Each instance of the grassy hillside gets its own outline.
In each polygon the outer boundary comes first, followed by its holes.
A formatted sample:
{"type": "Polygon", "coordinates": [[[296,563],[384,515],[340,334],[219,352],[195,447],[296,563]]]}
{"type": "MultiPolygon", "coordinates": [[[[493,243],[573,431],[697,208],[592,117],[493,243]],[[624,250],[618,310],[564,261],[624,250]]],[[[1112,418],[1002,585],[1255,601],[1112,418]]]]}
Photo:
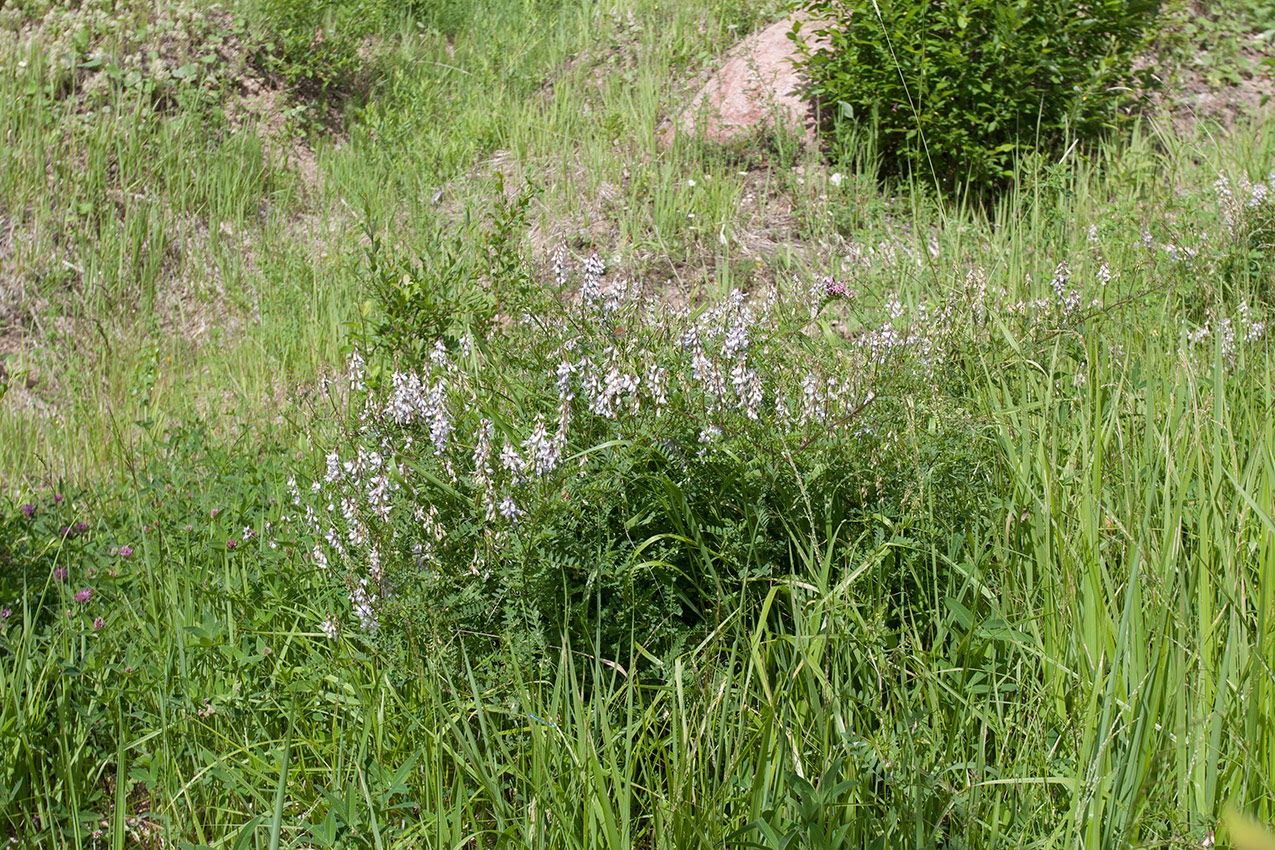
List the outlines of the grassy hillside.
{"type": "Polygon", "coordinates": [[[1275,301],[1275,140],[1262,120],[1271,12],[1259,4],[1167,5],[1147,57],[1164,83],[1126,134],[1020,164],[1012,188],[987,203],[961,203],[905,181],[882,184],[867,150],[813,151],[770,133],[722,149],[686,137],[665,148],[658,131],[741,36],[785,14],[781,4],[570,0],[196,4],[19,2],[0,9],[0,533],[0,831],[17,847],[1093,847],[1226,845],[1225,810],[1275,820],[1275,505],[1275,417],[1268,327],[1275,301]]]}

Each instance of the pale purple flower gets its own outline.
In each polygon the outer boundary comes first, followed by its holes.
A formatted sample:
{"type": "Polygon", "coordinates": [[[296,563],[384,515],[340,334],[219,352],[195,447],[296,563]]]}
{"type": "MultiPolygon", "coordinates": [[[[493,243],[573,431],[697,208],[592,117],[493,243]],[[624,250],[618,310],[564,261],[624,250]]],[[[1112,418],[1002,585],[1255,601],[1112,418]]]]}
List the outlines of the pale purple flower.
{"type": "Polygon", "coordinates": [[[330,615],[318,625],[329,640],[336,640],[339,633],[339,628],[338,624],[333,616],[330,615]]]}
{"type": "Polygon", "coordinates": [[[537,415],[533,431],[523,445],[527,452],[528,459],[535,472],[542,477],[550,474],[558,466],[559,458],[556,443],[548,439],[546,427],[543,415],[537,415]]]}
{"type": "Polygon", "coordinates": [[[325,457],[326,465],[326,469],[325,480],[329,483],[335,483],[340,481],[342,477],[342,466],[338,452],[334,449],[325,457]]]}
{"type": "Polygon", "coordinates": [[[517,450],[510,443],[506,442],[502,446],[500,454],[500,463],[502,467],[513,475],[516,483],[521,481],[526,467],[526,462],[517,450]]]}
{"type": "Polygon", "coordinates": [[[824,290],[826,295],[830,297],[845,297],[849,295],[848,290],[844,284],[829,275],[824,282],[824,290]]]}
{"type": "Polygon", "coordinates": [[[350,593],[350,600],[355,614],[365,632],[374,633],[380,625],[376,610],[378,596],[374,590],[369,590],[367,579],[363,577],[350,593]]]}
{"type": "Polygon", "coordinates": [[[10,608],[0,608],[0,620],[7,619],[11,616],[12,612],[10,608]]]}
{"type": "Polygon", "coordinates": [[[75,533],[82,533],[88,531],[89,527],[87,523],[81,522],[77,522],[74,527],[75,533]]]}
{"type": "Polygon", "coordinates": [[[63,567],[57,567],[54,572],[54,578],[59,582],[64,581],[68,576],[68,570],[63,567]]]}
{"type": "Polygon", "coordinates": [[[503,498],[498,507],[500,514],[507,519],[516,522],[523,513],[511,496],[508,495],[503,498]]]}
{"type": "Polygon", "coordinates": [[[63,500],[63,494],[55,494],[53,497],[55,503],[61,503],[63,500]]]}
{"type": "Polygon", "coordinates": [[[598,254],[594,253],[591,257],[586,260],[583,265],[583,278],[581,288],[581,298],[584,303],[593,304],[600,300],[602,295],[600,280],[605,271],[605,266],[598,254]]]}
{"type": "Polygon", "coordinates": [[[1097,272],[1097,278],[1100,284],[1105,287],[1112,280],[1112,273],[1109,264],[1104,260],[1097,272]]]}
{"type": "Polygon", "coordinates": [[[552,257],[553,270],[556,282],[559,289],[565,288],[568,282],[568,270],[566,262],[566,252],[564,247],[560,245],[554,251],[552,257]]]}
{"type": "Polygon", "coordinates": [[[35,504],[25,504],[21,506],[21,510],[25,517],[29,519],[34,515],[36,508],[35,504]]]}
{"type": "Polygon", "coordinates": [[[226,542],[226,550],[232,551],[236,548],[238,544],[238,540],[234,538],[229,538],[226,542]]]}
{"type": "Polygon", "coordinates": [[[448,364],[448,359],[446,347],[444,343],[441,339],[437,339],[430,354],[431,361],[435,366],[444,367],[448,364]]]}
{"type": "Polygon", "coordinates": [[[79,591],[75,594],[74,598],[77,603],[87,603],[91,598],[94,591],[90,588],[86,588],[79,591]]]}
{"type": "Polygon", "coordinates": [[[364,368],[365,362],[356,349],[351,355],[348,362],[349,380],[350,388],[355,391],[362,391],[366,389],[364,382],[364,368]]]}
{"type": "Polygon", "coordinates": [[[570,377],[575,368],[569,361],[563,361],[558,366],[556,370],[556,383],[560,399],[567,401],[574,399],[574,394],[571,389],[570,381],[570,377]]]}
{"type": "Polygon", "coordinates": [[[103,618],[99,616],[94,619],[93,625],[94,631],[99,631],[104,627],[105,623],[103,618]]]}
{"type": "Polygon", "coordinates": [[[119,552],[120,557],[127,559],[131,557],[135,550],[131,547],[126,545],[120,547],[119,552]]]}

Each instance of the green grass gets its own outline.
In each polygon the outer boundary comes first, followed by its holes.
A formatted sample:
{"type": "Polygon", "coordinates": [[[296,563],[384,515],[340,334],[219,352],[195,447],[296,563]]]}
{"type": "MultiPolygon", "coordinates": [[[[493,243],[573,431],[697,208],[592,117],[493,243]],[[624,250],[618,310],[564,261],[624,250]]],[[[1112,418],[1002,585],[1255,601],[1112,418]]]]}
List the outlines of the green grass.
{"type": "MultiPolygon", "coordinates": [[[[322,103],[282,89],[265,120],[252,117],[231,85],[158,76],[164,92],[102,83],[41,68],[69,44],[80,62],[121,35],[53,36],[0,60],[0,353],[13,386],[0,400],[0,609],[0,832],[21,847],[528,847],[1200,847],[1228,806],[1275,821],[1275,599],[1275,414],[1269,337],[1243,331],[1271,317],[1275,204],[1247,204],[1240,178],[1260,182],[1275,166],[1275,138],[1256,120],[1229,133],[1148,119],[1131,138],[1075,151],[1058,164],[1024,165],[1017,188],[991,209],[965,209],[909,187],[880,188],[861,150],[828,164],[767,138],[724,152],[686,139],[663,149],[654,131],[736,37],[775,13],[738,2],[489,2],[386,18],[368,84],[322,103]],[[946,355],[932,373],[881,376],[871,414],[895,479],[861,486],[900,497],[844,515],[819,451],[857,452],[850,428],[807,451],[794,433],[762,431],[757,446],[789,446],[769,485],[793,496],[773,525],[719,494],[746,491],[727,473],[771,467],[722,461],[694,499],[658,501],[642,486],[612,497],[636,537],[615,557],[694,564],[702,576],[747,575],[709,623],[688,624],[661,652],[636,641],[616,657],[592,640],[615,623],[587,623],[569,641],[550,634],[535,656],[494,617],[490,636],[454,634],[428,652],[406,626],[435,623],[429,601],[396,613],[376,637],[360,632],[339,567],[320,569],[287,482],[355,444],[343,395],[325,384],[381,309],[369,288],[367,223],[394,255],[412,257],[464,231],[474,251],[458,289],[522,298],[484,274],[503,262],[550,290],[549,250],[561,243],[579,260],[596,251],[649,293],[697,306],[738,286],[760,297],[776,284],[795,297],[831,273],[857,294],[828,304],[806,332],[773,340],[776,373],[810,355],[848,363],[856,339],[886,323],[931,337],[946,355]],[[526,223],[503,256],[488,236],[499,171],[510,194],[531,183],[526,223]],[[638,549],[658,507],[685,530],[638,549]],[[1065,260],[1078,307],[1063,311],[1050,281],[1065,260]],[[1240,199],[1228,226],[1219,173],[1240,199]]],[[[558,364],[546,341],[497,324],[488,351],[501,395],[473,402],[524,428],[551,387],[518,384],[558,364]]],[[[632,446],[659,444],[663,419],[595,424],[583,449],[610,459],[563,492],[604,492],[632,446]]],[[[235,38],[265,38],[264,7],[243,6],[235,38]]],[[[230,57],[211,64],[264,85],[267,77],[230,57]]],[[[181,48],[197,60],[211,35],[196,23],[181,48]]],[[[493,546],[493,564],[526,550],[493,546]]]]}

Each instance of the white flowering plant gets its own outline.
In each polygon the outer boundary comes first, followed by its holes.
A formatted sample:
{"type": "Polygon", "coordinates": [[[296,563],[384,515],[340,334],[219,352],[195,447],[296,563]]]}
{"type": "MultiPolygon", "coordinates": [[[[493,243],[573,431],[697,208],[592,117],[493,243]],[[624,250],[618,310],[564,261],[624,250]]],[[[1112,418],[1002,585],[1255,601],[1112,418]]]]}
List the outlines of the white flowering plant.
{"type": "Polygon", "coordinates": [[[1223,173],[1214,184],[1214,190],[1224,221],[1229,251],[1224,260],[1221,277],[1236,294],[1231,300],[1241,300],[1244,293],[1253,292],[1258,299],[1268,303],[1275,299],[1275,192],[1269,188],[1275,184],[1275,171],[1263,180],[1251,181],[1242,173],[1233,180],[1223,173]]]}
{"type": "MultiPolygon", "coordinates": [[[[471,642],[508,641],[530,657],[565,638],[599,644],[617,657],[671,652],[767,594],[773,579],[806,569],[794,546],[820,541],[844,567],[888,525],[904,534],[926,485],[947,488],[938,510],[958,526],[965,499],[975,498],[989,471],[971,432],[973,421],[941,388],[954,371],[964,371],[955,324],[984,313],[968,304],[969,287],[942,309],[914,321],[892,302],[878,322],[843,282],[828,278],[750,296],[738,291],[694,309],[670,307],[607,269],[595,254],[571,270],[565,251],[558,251],[535,311],[448,329],[432,340],[424,357],[416,340],[392,356],[390,345],[350,355],[344,438],[327,447],[311,482],[296,482],[293,499],[314,562],[346,585],[352,627],[379,640],[437,653],[471,642]],[[846,339],[830,332],[831,311],[859,316],[859,330],[846,339]]],[[[903,585],[883,590],[907,596],[903,585]]]]}

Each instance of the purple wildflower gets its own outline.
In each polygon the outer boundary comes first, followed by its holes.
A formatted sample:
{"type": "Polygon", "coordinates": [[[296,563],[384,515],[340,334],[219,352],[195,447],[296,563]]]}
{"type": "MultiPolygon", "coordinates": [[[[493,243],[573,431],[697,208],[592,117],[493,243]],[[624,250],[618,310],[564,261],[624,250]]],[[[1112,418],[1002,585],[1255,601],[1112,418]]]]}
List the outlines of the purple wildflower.
{"type": "Polygon", "coordinates": [[[134,551],[132,547],[126,545],[119,548],[119,556],[126,559],[130,558],[134,551]]]}
{"type": "Polygon", "coordinates": [[[61,503],[63,500],[63,494],[55,494],[53,497],[55,503],[61,503]]]}
{"type": "Polygon", "coordinates": [[[77,603],[83,603],[88,602],[91,598],[94,591],[90,588],[86,588],[79,591],[75,594],[74,598],[77,603]]]}
{"type": "Polygon", "coordinates": [[[59,582],[64,581],[68,576],[68,570],[64,567],[57,567],[54,572],[54,578],[59,582]]]}
{"type": "Polygon", "coordinates": [[[93,625],[94,631],[99,631],[104,627],[105,623],[103,618],[99,616],[94,619],[93,625]]]}
{"type": "Polygon", "coordinates": [[[7,619],[11,616],[12,612],[10,608],[0,608],[0,620],[7,619]]]}
{"type": "Polygon", "coordinates": [[[63,526],[60,531],[60,536],[65,538],[70,536],[73,530],[68,526],[63,526]]]}
{"type": "Polygon", "coordinates": [[[237,547],[238,541],[234,538],[229,538],[226,542],[226,546],[227,550],[233,551],[237,547]]]}
{"type": "Polygon", "coordinates": [[[25,517],[29,519],[34,515],[36,508],[35,504],[25,504],[21,506],[21,510],[25,517]]]}
{"type": "Polygon", "coordinates": [[[82,533],[86,532],[89,528],[88,524],[81,521],[75,524],[74,529],[76,533],[82,533]]]}
{"type": "Polygon", "coordinates": [[[844,297],[848,295],[848,290],[844,284],[830,275],[825,279],[824,286],[826,295],[833,297],[844,297]]]}

